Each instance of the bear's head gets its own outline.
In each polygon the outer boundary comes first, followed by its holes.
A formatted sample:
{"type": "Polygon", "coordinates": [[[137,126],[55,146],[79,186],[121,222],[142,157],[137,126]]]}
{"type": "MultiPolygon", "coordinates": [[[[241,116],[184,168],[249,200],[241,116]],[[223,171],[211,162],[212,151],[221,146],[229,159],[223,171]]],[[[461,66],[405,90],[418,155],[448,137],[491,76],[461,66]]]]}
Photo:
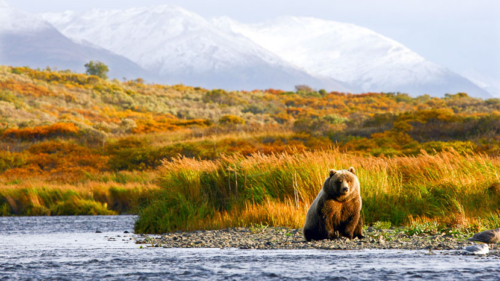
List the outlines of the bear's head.
{"type": "Polygon", "coordinates": [[[360,185],[357,177],[355,174],[355,170],[352,166],[347,170],[341,170],[337,171],[333,169],[329,171],[329,176],[324,184],[323,189],[329,196],[337,201],[345,201],[358,196],[359,192],[359,187],[360,185]]]}

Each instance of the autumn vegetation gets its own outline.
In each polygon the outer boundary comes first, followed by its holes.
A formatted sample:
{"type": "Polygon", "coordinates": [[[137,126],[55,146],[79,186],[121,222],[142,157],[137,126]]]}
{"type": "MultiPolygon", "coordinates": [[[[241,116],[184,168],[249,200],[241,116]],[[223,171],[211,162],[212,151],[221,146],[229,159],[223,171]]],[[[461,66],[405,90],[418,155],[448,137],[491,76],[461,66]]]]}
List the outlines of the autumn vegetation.
{"type": "Polygon", "coordinates": [[[256,223],[302,227],[306,211],[330,168],[340,169],[355,166],[362,185],[363,214],[366,224],[388,220],[394,225],[406,225],[416,222],[433,221],[448,227],[480,228],[499,226],[500,186],[499,174],[500,118],[500,99],[477,100],[464,93],[447,94],[442,98],[423,96],[415,97],[402,93],[374,93],[354,94],[315,90],[305,85],[298,85],[295,91],[268,89],[250,91],[229,91],[177,85],[148,84],[141,79],[109,80],[99,76],[47,69],[0,66],[0,215],[58,215],[139,213],[136,232],[152,232],[251,225],[256,223]]]}

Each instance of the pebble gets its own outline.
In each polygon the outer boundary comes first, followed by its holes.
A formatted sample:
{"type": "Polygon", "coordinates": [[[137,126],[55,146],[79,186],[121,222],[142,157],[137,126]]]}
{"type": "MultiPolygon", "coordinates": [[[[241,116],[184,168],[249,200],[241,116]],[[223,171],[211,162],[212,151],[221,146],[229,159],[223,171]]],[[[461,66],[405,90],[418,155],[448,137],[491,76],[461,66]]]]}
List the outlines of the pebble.
{"type": "MultiPolygon", "coordinates": [[[[472,245],[472,242],[466,241],[467,236],[463,235],[456,238],[446,237],[439,235],[415,235],[409,236],[396,230],[379,231],[370,227],[364,232],[365,238],[351,240],[344,237],[335,240],[305,241],[301,229],[293,229],[281,227],[247,228],[238,227],[229,229],[184,232],[180,231],[158,235],[143,235],[136,238],[136,244],[148,244],[153,247],[176,248],[228,248],[251,249],[308,249],[341,250],[384,249],[409,250],[453,250],[457,254],[462,254],[462,250],[465,246],[472,245]]],[[[487,255],[500,256],[500,251],[493,251],[487,255]]]]}

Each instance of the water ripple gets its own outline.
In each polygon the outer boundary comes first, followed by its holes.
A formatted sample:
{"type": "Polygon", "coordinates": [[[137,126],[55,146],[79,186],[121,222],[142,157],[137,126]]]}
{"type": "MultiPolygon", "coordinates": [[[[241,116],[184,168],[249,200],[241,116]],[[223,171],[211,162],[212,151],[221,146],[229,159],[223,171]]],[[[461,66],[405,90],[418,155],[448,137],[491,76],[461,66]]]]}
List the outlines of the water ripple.
{"type": "Polygon", "coordinates": [[[139,245],[119,239],[127,235],[122,232],[131,229],[135,218],[131,216],[115,217],[48,217],[0,218],[0,280],[32,279],[37,280],[86,280],[91,279],[108,280],[296,280],[441,280],[475,279],[488,280],[497,280],[500,273],[499,260],[492,257],[480,258],[472,256],[434,255],[430,256],[421,251],[401,251],[379,250],[351,251],[297,250],[182,249],[148,248],[139,249],[139,245]],[[108,237],[115,237],[117,241],[108,241],[108,237]],[[94,233],[97,228],[104,233],[94,233]]]}

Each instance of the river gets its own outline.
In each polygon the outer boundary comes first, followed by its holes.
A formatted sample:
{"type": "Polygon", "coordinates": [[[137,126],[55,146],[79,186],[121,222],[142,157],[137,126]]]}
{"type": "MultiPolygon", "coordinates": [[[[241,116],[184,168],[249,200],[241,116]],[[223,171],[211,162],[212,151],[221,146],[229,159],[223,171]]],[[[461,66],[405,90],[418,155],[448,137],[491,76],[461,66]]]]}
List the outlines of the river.
{"type": "Polygon", "coordinates": [[[91,279],[102,280],[144,279],[171,280],[334,280],[403,280],[407,279],[444,280],[500,280],[500,260],[492,257],[485,257],[435,254],[430,255],[425,251],[370,250],[354,251],[302,250],[250,250],[228,249],[187,249],[153,248],[135,244],[132,234],[123,233],[133,229],[134,216],[71,216],[66,217],[0,217],[0,280],[36,279],[65,280],[91,279]]]}

